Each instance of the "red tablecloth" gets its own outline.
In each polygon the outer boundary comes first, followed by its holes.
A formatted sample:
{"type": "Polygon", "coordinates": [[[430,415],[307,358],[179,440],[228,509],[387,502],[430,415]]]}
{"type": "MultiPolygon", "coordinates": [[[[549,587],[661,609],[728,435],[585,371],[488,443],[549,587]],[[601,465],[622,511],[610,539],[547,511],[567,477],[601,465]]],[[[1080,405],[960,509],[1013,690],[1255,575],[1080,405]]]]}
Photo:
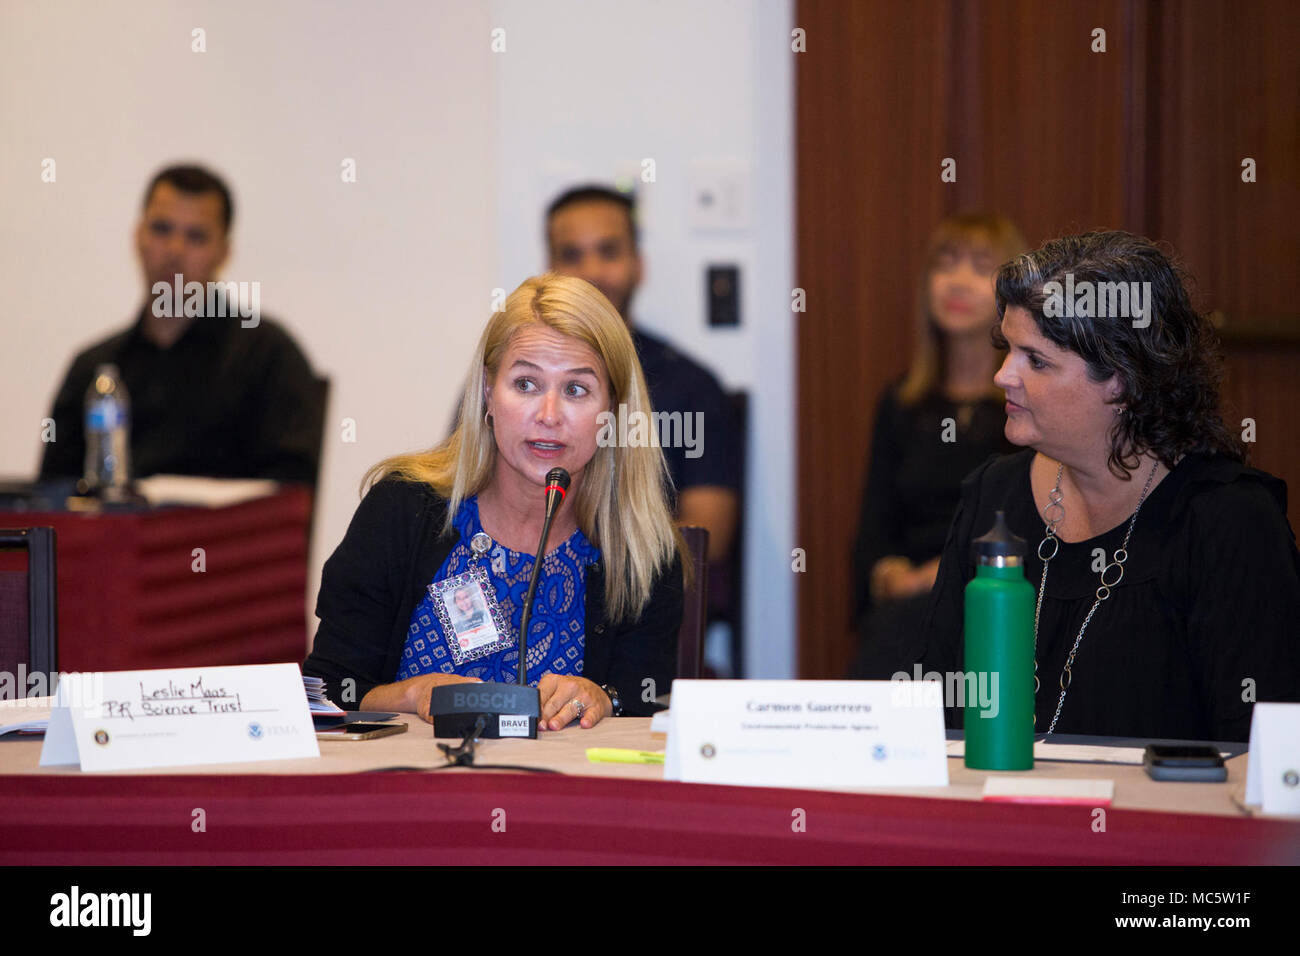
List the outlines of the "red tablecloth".
{"type": "Polygon", "coordinates": [[[64,671],[109,670],[301,661],[306,653],[305,603],[311,494],[305,487],[288,487],[275,495],[224,508],[163,508],[137,512],[96,514],[0,512],[0,527],[54,526],[57,534],[59,638],[58,667],[64,671]],[[204,571],[195,571],[195,549],[202,549],[204,571]]]}
{"type": "Polygon", "coordinates": [[[0,776],[0,864],[317,864],[917,864],[932,865],[1077,864],[1208,865],[1300,863],[1300,824],[1283,821],[1110,809],[1104,832],[1094,832],[1089,808],[1014,806],[966,801],[476,771],[465,773],[268,776],[0,776]],[[805,810],[806,832],[794,831],[795,808],[805,810]],[[194,832],[195,809],[203,809],[206,832],[194,832]]]}

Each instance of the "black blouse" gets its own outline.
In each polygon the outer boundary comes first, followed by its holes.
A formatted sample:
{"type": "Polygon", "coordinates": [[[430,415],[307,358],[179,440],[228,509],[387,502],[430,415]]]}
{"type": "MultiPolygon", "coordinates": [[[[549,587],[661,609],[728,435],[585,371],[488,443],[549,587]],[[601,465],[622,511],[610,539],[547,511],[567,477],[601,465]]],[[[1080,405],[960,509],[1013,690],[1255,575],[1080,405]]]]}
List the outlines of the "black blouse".
{"type": "MultiPolygon", "coordinates": [[[[448,502],[425,484],[388,477],[374,484],[360,504],[342,541],[324,565],[316,609],[320,623],[310,655],[303,664],[303,673],[324,679],[329,698],[345,710],[355,710],[371,688],[395,681],[413,611],[460,536],[443,530],[448,502]]],[[[650,687],[656,697],[668,692],[676,672],[678,631],[684,615],[681,555],[656,578],[648,604],[637,618],[613,623],[604,612],[605,575],[603,561],[587,567],[583,676],[595,683],[611,685],[620,692],[627,716],[647,716],[660,709],[645,692],[650,687]]]]}
{"type": "MultiPolygon", "coordinates": [[[[1280,479],[1220,457],[1190,453],[1150,492],[1134,525],[1122,581],[1099,606],[1081,642],[1056,733],[1234,741],[1248,740],[1253,700],[1300,702],[1300,553],[1286,517],[1286,485],[1280,479]]],[[[964,588],[975,572],[969,542],[992,528],[995,510],[1004,510],[1011,530],[1027,540],[1026,576],[1037,592],[1043,565],[1035,552],[1046,528],[1035,507],[1030,481],[1032,448],[1017,454],[990,459],[963,482],[961,503],[949,532],[931,605],[922,669],[942,672],[962,670],[964,588]]],[[[1062,543],[1050,566],[1042,605],[1037,653],[1040,688],[1036,701],[1036,729],[1047,731],[1059,698],[1062,669],[1099,585],[1094,549],[1103,548],[1107,563],[1122,543],[1128,520],[1087,542],[1062,543]]],[[[948,722],[960,726],[960,713],[952,711],[948,722]]]]}
{"type": "Polygon", "coordinates": [[[919,565],[939,556],[960,497],[960,480],[993,454],[1015,450],[1004,436],[1004,403],[989,398],[961,404],[934,392],[914,405],[903,405],[897,398],[897,382],[885,389],[879,400],[860,512],[860,523],[854,550],[853,623],[870,607],[870,574],[876,562],[889,555],[900,555],[919,565]],[[953,420],[945,434],[945,419],[953,420]]]}

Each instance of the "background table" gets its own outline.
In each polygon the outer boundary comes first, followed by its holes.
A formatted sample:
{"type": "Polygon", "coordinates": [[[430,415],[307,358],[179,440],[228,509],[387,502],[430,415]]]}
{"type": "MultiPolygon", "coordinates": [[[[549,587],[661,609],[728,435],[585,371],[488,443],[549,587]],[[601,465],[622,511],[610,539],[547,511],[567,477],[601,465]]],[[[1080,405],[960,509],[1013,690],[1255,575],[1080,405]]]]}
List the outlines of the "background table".
{"type": "MultiPolygon", "coordinates": [[[[58,667],[62,671],[117,670],[303,661],[306,653],[305,604],[311,493],[306,487],[285,486],[277,494],[222,508],[171,507],[107,513],[43,512],[0,512],[0,527],[54,526],[57,536],[59,652],[58,667]],[[202,548],[205,571],[194,571],[195,548],[202,548]]],[[[0,567],[24,567],[21,555],[10,555],[0,567]]]]}
{"type": "Polygon", "coordinates": [[[1244,784],[1246,756],[1228,760],[1229,780],[1222,784],[1156,783],[1137,766],[1039,762],[1032,775],[1114,779],[1115,798],[1098,833],[1092,807],[987,804],[978,799],[986,773],[967,770],[960,759],[949,759],[950,787],[869,792],[838,792],[665,783],[660,766],[588,763],[584,748],[594,745],[662,750],[665,738],[650,733],[647,719],[609,719],[588,732],[575,727],[529,740],[484,741],[477,752],[480,764],[508,763],[561,770],[562,775],[453,769],[434,772],[362,772],[397,766],[433,768],[443,763],[428,726],[409,716],[410,732],[369,742],[321,741],[321,759],[173,769],[107,776],[37,766],[39,741],[0,741],[0,864],[634,864],[1128,864],[1187,866],[1211,864],[1294,864],[1300,862],[1300,822],[1248,817],[1231,800],[1244,784]],[[805,832],[794,830],[795,810],[803,810],[805,832]],[[192,825],[200,808],[207,830],[196,833],[192,825]]]}

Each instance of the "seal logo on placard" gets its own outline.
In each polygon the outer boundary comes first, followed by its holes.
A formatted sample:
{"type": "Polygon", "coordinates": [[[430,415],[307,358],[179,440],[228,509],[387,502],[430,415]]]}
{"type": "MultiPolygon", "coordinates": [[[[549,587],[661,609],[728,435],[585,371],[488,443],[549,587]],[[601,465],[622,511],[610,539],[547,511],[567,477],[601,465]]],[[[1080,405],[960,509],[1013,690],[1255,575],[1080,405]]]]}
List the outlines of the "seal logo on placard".
{"type": "Polygon", "coordinates": [[[103,746],[109,744],[110,737],[106,730],[99,729],[94,732],[93,738],[96,744],[103,746]]]}
{"type": "Polygon", "coordinates": [[[872,749],[872,758],[880,762],[888,758],[888,751],[885,745],[881,744],[875,744],[872,749]]]}
{"type": "Polygon", "coordinates": [[[263,729],[260,723],[253,722],[248,725],[248,734],[251,739],[258,740],[263,739],[263,729]]]}
{"type": "Polygon", "coordinates": [[[700,753],[704,758],[709,759],[713,758],[716,754],[716,749],[711,743],[706,743],[700,747],[700,753]]]}
{"type": "Polygon", "coordinates": [[[1283,775],[1282,779],[1284,784],[1290,788],[1294,788],[1300,784],[1300,773],[1294,770],[1288,770],[1283,775]]]}

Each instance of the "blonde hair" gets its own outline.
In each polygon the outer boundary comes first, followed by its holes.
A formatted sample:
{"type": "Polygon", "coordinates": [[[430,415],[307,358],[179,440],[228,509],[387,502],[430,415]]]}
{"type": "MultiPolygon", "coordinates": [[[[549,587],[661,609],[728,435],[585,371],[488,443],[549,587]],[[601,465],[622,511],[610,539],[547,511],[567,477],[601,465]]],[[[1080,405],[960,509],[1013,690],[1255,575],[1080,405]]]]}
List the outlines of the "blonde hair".
{"type": "MultiPolygon", "coordinates": [[[[639,412],[650,418],[652,409],[639,360],[625,323],[603,294],[585,280],[548,273],[525,280],[506,300],[504,311],[493,313],[480,339],[466,381],[458,425],[450,437],[426,452],[390,457],[372,467],[363,478],[362,489],[388,476],[428,485],[449,502],[444,531],[452,530],[454,517],[465,499],[480,492],[493,480],[498,454],[493,432],[485,421],[485,387],[496,375],[514,336],[527,327],[540,325],[584,343],[604,362],[610,388],[611,413],[622,404],[630,416],[639,412]]],[[[571,504],[579,529],[601,550],[605,569],[605,603],[608,620],[618,621],[639,615],[649,600],[655,576],[671,565],[675,550],[682,558],[684,576],[691,573],[687,551],[672,519],[667,500],[668,474],[661,448],[656,444],[619,447],[614,443],[597,447],[571,504]]]]}
{"type": "MultiPolygon", "coordinates": [[[[915,330],[916,338],[912,362],[898,390],[899,402],[904,405],[915,405],[941,383],[946,374],[946,345],[944,336],[932,318],[929,299],[929,280],[940,255],[951,247],[988,247],[1000,264],[1023,254],[1027,249],[1024,239],[1011,221],[997,214],[977,212],[948,217],[937,225],[928,240],[918,294],[915,330]]],[[[990,375],[989,392],[991,397],[1001,398],[1001,391],[994,386],[990,375]]]]}

